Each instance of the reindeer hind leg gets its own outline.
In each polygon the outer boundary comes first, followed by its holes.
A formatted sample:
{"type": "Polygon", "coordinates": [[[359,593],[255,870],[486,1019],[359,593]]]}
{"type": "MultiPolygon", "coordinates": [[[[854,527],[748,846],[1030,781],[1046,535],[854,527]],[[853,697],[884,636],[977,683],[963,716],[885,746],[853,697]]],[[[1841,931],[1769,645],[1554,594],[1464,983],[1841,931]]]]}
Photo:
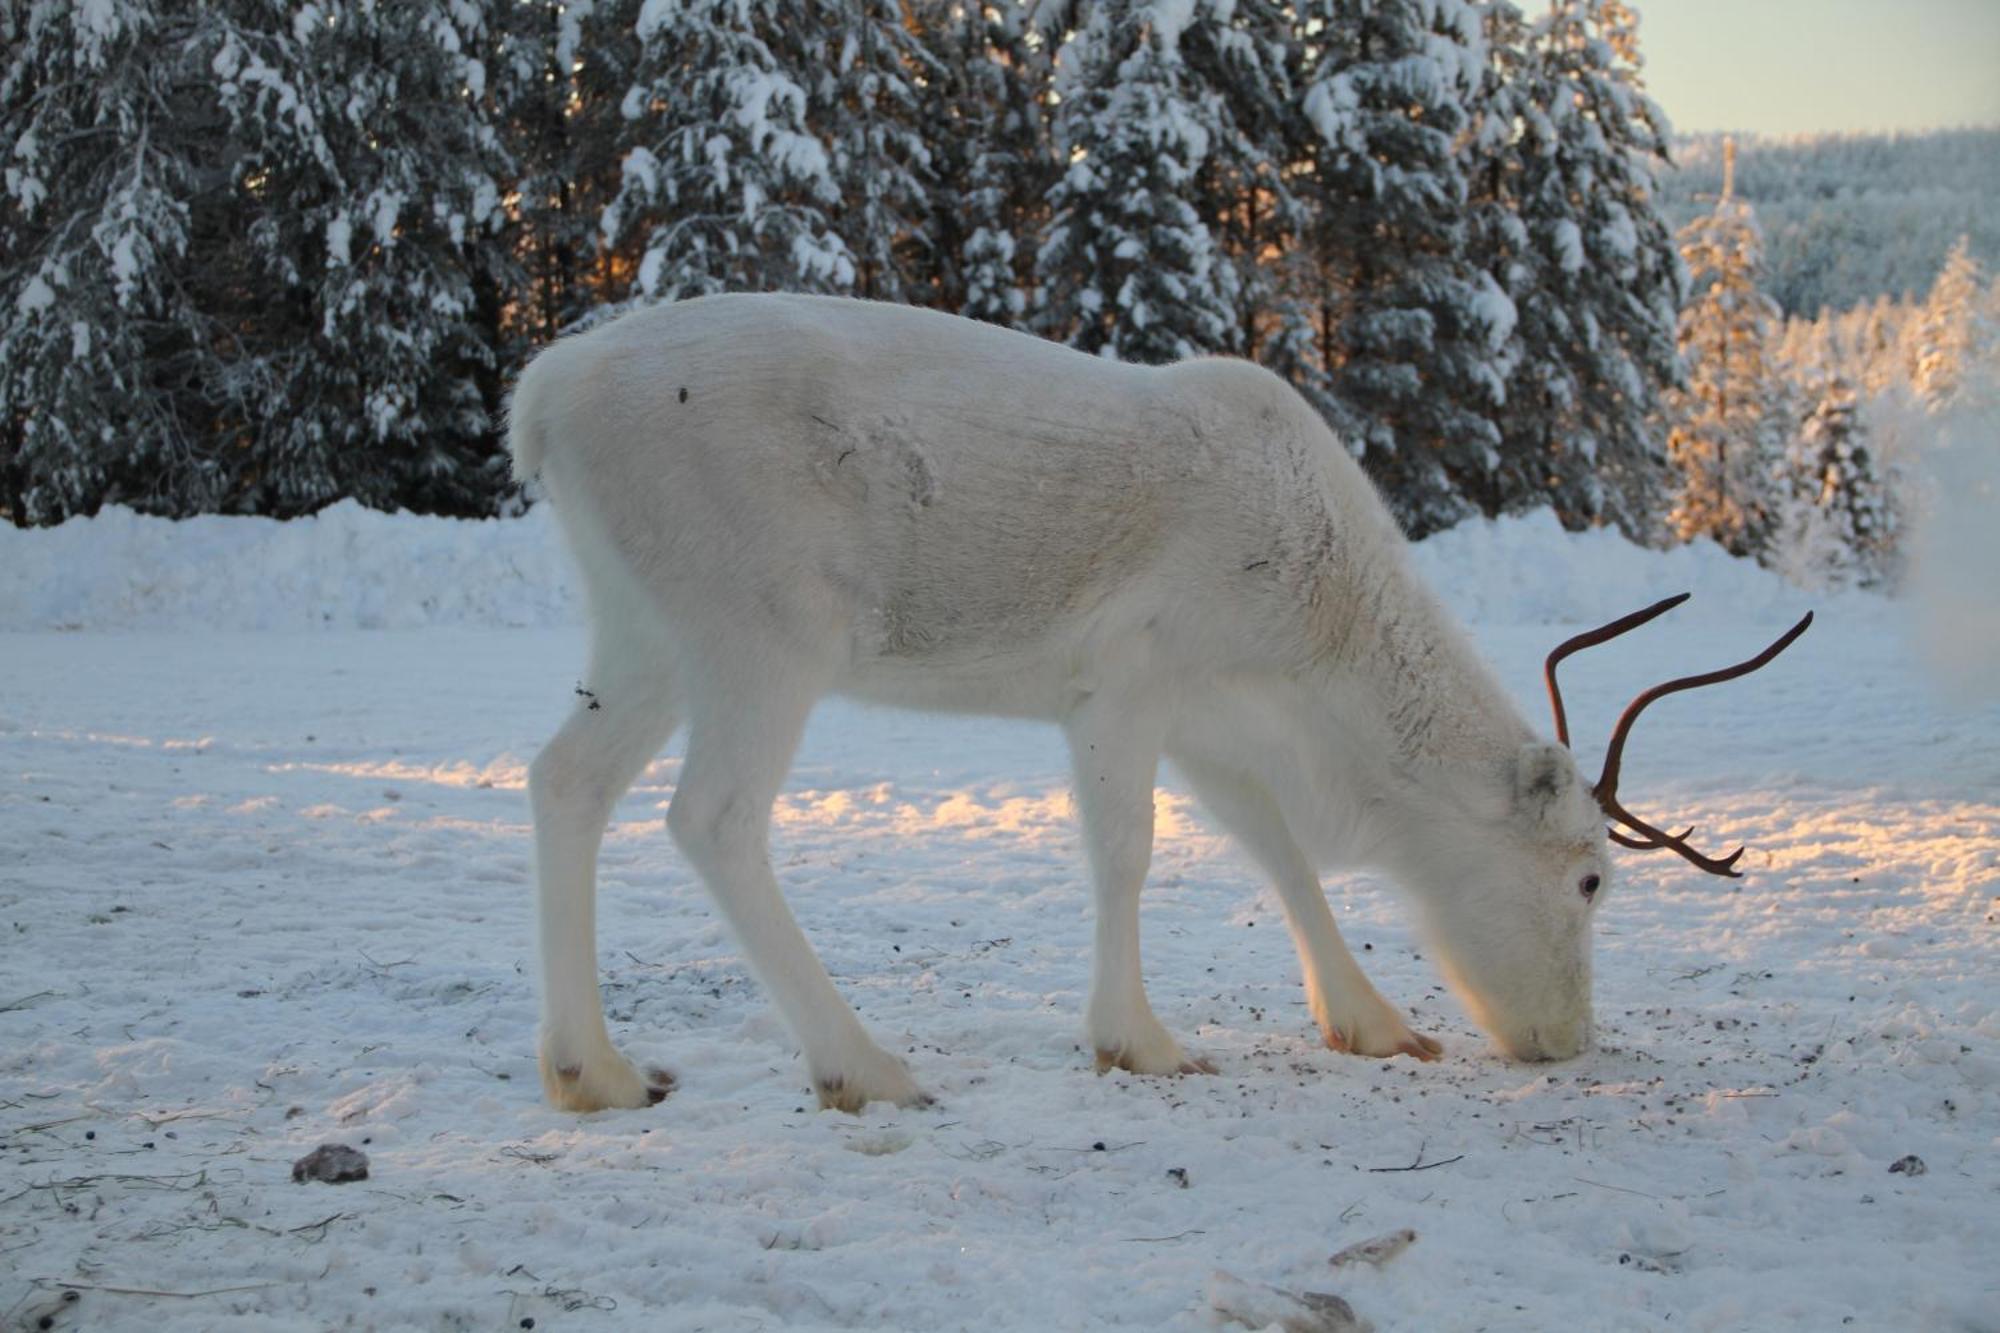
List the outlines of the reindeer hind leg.
{"type": "Polygon", "coordinates": [[[640,1107],[662,1100],[673,1081],[661,1071],[640,1072],[614,1048],[606,1028],[598,982],[595,929],[596,867],[601,841],[615,804],[676,729],[676,706],[665,646],[638,635],[600,630],[594,636],[589,677],[568,720],[531,764],[529,779],[535,826],[542,992],[541,1075],[549,1103],[571,1111],[640,1107]]]}

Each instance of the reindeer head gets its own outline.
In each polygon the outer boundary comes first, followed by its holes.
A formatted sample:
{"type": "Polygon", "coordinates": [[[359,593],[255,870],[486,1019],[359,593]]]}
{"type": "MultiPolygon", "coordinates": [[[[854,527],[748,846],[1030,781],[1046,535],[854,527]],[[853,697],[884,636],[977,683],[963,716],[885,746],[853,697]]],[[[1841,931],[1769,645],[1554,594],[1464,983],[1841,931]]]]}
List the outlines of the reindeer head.
{"type": "Polygon", "coordinates": [[[1417,855],[1429,863],[1413,869],[1428,882],[1457,884],[1460,909],[1433,917],[1445,968],[1481,1025],[1516,1059],[1566,1059],[1582,1050],[1590,1038],[1590,923],[1611,878],[1608,840],[1640,850],[1671,850],[1709,873],[1735,878],[1743,847],[1717,859],[1691,847],[1692,826],[1675,835],[1637,817],[1621,801],[1617,787],[1625,746],[1635,722],[1649,705],[1668,694],[1734,679],[1765,666],[1801,635],[1813,620],[1810,613],[1756,657],[1722,670],[1669,681],[1641,693],[1626,707],[1613,732],[1599,779],[1587,786],[1573,757],[1555,668],[1565,657],[1642,625],[1688,599],[1683,593],[1562,643],[1548,656],[1545,669],[1559,745],[1525,744],[1515,760],[1509,797],[1472,821],[1470,839],[1430,839],[1417,855]]]}

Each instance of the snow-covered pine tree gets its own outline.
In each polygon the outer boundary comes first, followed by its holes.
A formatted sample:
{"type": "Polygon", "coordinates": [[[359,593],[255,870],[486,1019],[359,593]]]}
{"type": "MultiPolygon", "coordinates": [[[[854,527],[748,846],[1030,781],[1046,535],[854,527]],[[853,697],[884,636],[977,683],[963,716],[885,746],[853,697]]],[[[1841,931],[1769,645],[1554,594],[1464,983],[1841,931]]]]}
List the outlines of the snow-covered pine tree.
{"type": "Polygon", "coordinates": [[[629,296],[640,299],[677,299],[725,291],[768,290],[847,292],[857,281],[856,259],[834,224],[842,199],[832,154],[814,122],[810,93],[826,29],[812,0],[646,0],[637,21],[639,65],[622,105],[629,125],[620,192],[602,214],[603,235],[613,245],[644,238],[629,296]]]}
{"type": "Polygon", "coordinates": [[[1993,347],[1996,330],[1987,326],[1983,268],[1971,254],[1968,237],[1961,236],[1951,249],[1925,301],[1905,327],[1908,382],[1922,407],[1933,413],[1949,410],[1959,400],[1977,361],[1993,347]]]}
{"type": "Polygon", "coordinates": [[[1310,347],[1310,321],[1304,303],[1294,298],[1296,242],[1308,230],[1309,212],[1295,187],[1295,165],[1307,159],[1306,138],[1295,112],[1305,49],[1289,6],[1276,0],[1238,0],[1185,27],[1179,46],[1191,80],[1209,111],[1211,141],[1188,196],[1214,243],[1218,290],[1231,309],[1231,332],[1221,351],[1260,360],[1287,378],[1304,378],[1302,349],[1310,347]]]}
{"type": "Polygon", "coordinates": [[[208,8],[231,19],[208,55],[232,144],[233,210],[253,291],[228,373],[256,376],[266,397],[245,431],[253,467],[243,477],[242,503],[260,513],[295,515],[347,496],[375,506],[461,513],[490,513],[508,485],[494,412],[501,378],[479,324],[473,274],[482,265],[501,266],[491,284],[516,287],[513,256],[489,240],[502,224],[502,188],[510,165],[484,110],[483,20],[479,8],[328,2],[295,7],[254,0],[219,0],[208,8]]]}
{"type": "Polygon", "coordinates": [[[1788,452],[1788,489],[1777,539],[1776,562],[1793,580],[1806,586],[1880,586],[1891,579],[1896,535],[1895,511],[1886,479],[1880,472],[1855,387],[1844,375],[1824,370],[1806,390],[1812,406],[1788,452]]]}
{"type": "Polygon", "coordinates": [[[1911,303],[1882,295],[1857,310],[1847,349],[1851,359],[1849,372],[1862,390],[1864,398],[1873,399],[1907,386],[1907,361],[1903,347],[1904,330],[1914,317],[1915,309],[1911,303]]]}
{"type": "Polygon", "coordinates": [[[1044,199],[1057,174],[1049,152],[1044,97],[1049,73],[1042,43],[1033,41],[1025,7],[1012,3],[991,5],[964,0],[931,0],[915,8],[919,36],[935,63],[935,74],[921,81],[922,125],[926,127],[935,184],[930,209],[927,305],[1005,326],[1022,326],[1028,314],[1033,281],[1033,246],[1024,242],[1040,230],[1044,199]]]}
{"type": "Polygon", "coordinates": [[[1082,349],[1141,363],[1164,363],[1229,346],[1233,325],[1211,234],[1187,196],[1214,142],[1215,94],[1196,85],[1179,48],[1187,25],[1211,20],[1172,0],[1094,0],[1048,36],[1063,43],[1056,57],[1057,104],[1052,132],[1057,160],[1067,165],[1048,196],[1051,215],[1037,255],[1036,274],[1044,299],[1037,322],[1044,334],[1082,349]]]}
{"type": "Polygon", "coordinates": [[[198,24],[181,7],[130,0],[86,7],[7,0],[0,4],[0,160],[6,188],[0,198],[0,505],[16,522],[47,523],[115,501],[166,514],[213,507],[228,489],[228,468],[211,445],[212,424],[187,388],[212,341],[224,336],[176,276],[197,224],[189,201],[205,187],[196,151],[216,130],[198,54],[187,47],[198,24]]]}
{"type": "Polygon", "coordinates": [[[1679,234],[1682,257],[1689,271],[1691,300],[1680,316],[1680,349],[1689,372],[1685,389],[1673,395],[1668,454],[1677,472],[1678,494],[1667,521],[1672,532],[1683,541],[1709,536],[1735,555],[1764,555],[1771,543],[1775,521],[1774,500],[1787,424],[1783,384],[1770,353],[1776,305],[1759,287],[1761,235],[1752,209],[1734,194],[1728,174],[1713,210],[1689,223],[1679,234]]]}
{"type": "Polygon", "coordinates": [[[598,220],[621,187],[620,165],[628,124],[621,109],[636,67],[639,0],[510,0],[490,7],[486,77],[488,112],[513,163],[513,202],[500,240],[522,265],[522,279],[510,289],[479,292],[482,312],[497,299],[493,340],[504,365],[517,367],[526,350],[593,316],[606,293],[618,289],[636,258],[603,244],[598,220]]]}
{"type": "Polygon", "coordinates": [[[854,295],[904,303],[928,297],[929,257],[935,243],[931,230],[932,161],[921,113],[919,87],[942,74],[941,65],[906,23],[903,0],[822,0],[819,29],[806,42],[806,64],[800,73],[809,90],[809,118],[829,146],[832,178],[840,199],[832,222],[855,266],[854,295]]]}
{"type": "Polygon", "coordinates": [[[1475,512],[1474,495],[1491,495],[1501,438],[1490,417],[1505,384],[1500,358],[1512,324],[1512,306],[1467,259],[1464,229],[1467,190],[1455,144],[1483,78],[1483,41],[1475,11],[1462,0],[1313,0],[1296,8],[1309,42],[1302,109],[1316,133],[1309,186],[1317,219],[1309,240],[1322,296],[1320,357],[1335,397],[1333,421],[1369,470],[1407,530],[1418,538],[1475,512]]]}
{"type": "MultiPolygon", "coordinates": [[[[1823,307],[1850,308],[1882,295],[1926,290],[1952,244],[1962,234],[1969,235],[1972,254],[1990,267],[2000,255],[2000,213],[1991,204],[2000,194],[2000,125],[1909,133],[1760,136],[1739,145],[1736,191],[1754,201],[1766,231],[1767,290],[1789,316],[1806,315],[1823,307]]],[[[1703,211],[1719,187],[1722,135],[1688,135],[1676,145],[1677,170],[1662,179],[1667,216],[1680,223],[1703,211]]],[[[1717,40],[1727,40],[1727,26],[1717,25],[1717,40]]]]}
{"type": "Polygon", "coordinates": [[[1655,427],[1662,392],[1680,377],[1675,339],[1682,275],[1671,233],[1659,210],[1654,171],[1668,163],[1669,132],[1664,116],[1640,88],[1635,14],[1620,0],[1556,0],[1531,23],[1504,0],[1485,9],[1492,58],[1475,132],[1466,139],[1475,258],[1512,302],[1519,317],[1508,345],[1506,401],[1496,414],[1503,438],[1502,462],[1483,507],[1513,510],[1549,502],[1569,526],[1611,521],[1636,539],[1654,533],[1664,468],[1655,427]]]}

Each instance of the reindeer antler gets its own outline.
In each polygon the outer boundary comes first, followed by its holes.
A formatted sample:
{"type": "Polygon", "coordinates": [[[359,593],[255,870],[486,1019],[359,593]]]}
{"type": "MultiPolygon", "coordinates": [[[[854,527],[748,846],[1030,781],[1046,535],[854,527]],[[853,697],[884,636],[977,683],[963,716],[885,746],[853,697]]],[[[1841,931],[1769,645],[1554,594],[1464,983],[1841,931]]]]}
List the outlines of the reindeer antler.
{"type": "MultiPolygon", "coordinates": [[[[1624,709],[1608,745],[1604,767],[1592,793],[1601,809],[1610,817],[1641,836],[1633,837],[1612,828],[1608,835],[1623,846],[1645,850],[1668,848],[1711,874],[1740,878],[1733,865],[1745,853],[1742,847],[1717,860],[1694,850],[1685,840],[1695,831],[1692,826],[1678,834],[1669,833],[1633,816],[1617,799],[1617,786],[1625,743],[1638,716],[1654,701],[1669,694],[1730,680],[1761,669],[1788,647],[1813,623],[1811,612],[1757,656],[1724,669],[1665,682],[1640,694],[1624,709]]],[[[1690,594],[1682,593],[1566,641],[1549,654],[1545,664],[1545,679],[1551,698],[1558,740],[1566,746],[1569,742],[1566,715],[1556,675],[1556,666],[1571,653],[1606,641],[1650,621],[1688,599],[1690,594]]]]}
{"type": "Polygon", "coordinates": [[[1668,598],[1588,632],[1575,636],[1559,645],[1549,654],[1545,662],[1545,681],[1552,701],[1557,739],[1566,748],[1569,744],[1566,715],[1556,675],[1556,666],[1568,656],[1581,649],[1597,645],[1646,623],[1689,599],[1692,593],[1683,593],[1668,598]]]}

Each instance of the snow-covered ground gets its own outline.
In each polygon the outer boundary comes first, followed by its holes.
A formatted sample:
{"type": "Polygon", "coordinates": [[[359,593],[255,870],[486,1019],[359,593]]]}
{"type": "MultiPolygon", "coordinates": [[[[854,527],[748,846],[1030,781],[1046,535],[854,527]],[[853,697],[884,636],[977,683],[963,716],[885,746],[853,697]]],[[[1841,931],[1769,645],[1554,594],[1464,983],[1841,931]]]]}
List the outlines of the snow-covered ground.
{"type": "MultiPolygon", "coordinates": [[[[212,520],[176,527],[117,514],[40,535],[0,530],[0,1188],[0,1327],[116,1328],[959,1329],[1215,1328],[1241,1282],[1339,1294],[1381,1329],[2000,1329],[2000,980],[2000,709],[1956,710],[1934,698],[1894,604],[1823,598],[1814,631],[1759,677],[1659,705],[1636,735],[1624,785],[1643,810],[1698,821],[1707,846],[1750,842],[1746,879],[1725,883],[1668,856],[1629,853],[1599,919],[1597,1050],[1560,1066],[1509,1065],[1491,1052],[1441,985],[1389,886],[1361,875],[1328,882],[1349,940],[1381,989],[1448,1043],[1441,1065],[1356,1060],[1318,1046],[1275,902],[1167,776],[1145,924],[1148,976],[1160,1015],[1221,1073],[1167,1081],[1095,1074],[1076,1041],[1091,931],[1060,745],[1047,728],[824,707],[779,808],[778,862],[796,910],[843,988],[940,1101],[928,1111],[815,1112],[798,1060],[660,825],[678,763],[671,749],[621,805],[604,857],[600,954],[615,1036],[680,1079],[658,1108],[575,1118],[538,1101],[524,764],[567,707],[581,647],[547,521],[455,525],[339,510],[312,524],[212,520]],[[367,1182],[294,1185],[291,1161],[327,1140],[370,1154],[367,1182]],[[1380,1268],[1327,1265],[1338,1248],[1406,1227],[1418,1240],[1380,1268]]],[[[1586,747],[1640,686],[1758,648],[1805,603],[1777,582],[1705,550],[1659,555],[1532,521],[1446,533],[1418,553],[1535,718],[1540,656],[1564,629],[1690,586],[1697,599],[1661,625],[1576,661],[1568,693],[1586,747]]]]}

